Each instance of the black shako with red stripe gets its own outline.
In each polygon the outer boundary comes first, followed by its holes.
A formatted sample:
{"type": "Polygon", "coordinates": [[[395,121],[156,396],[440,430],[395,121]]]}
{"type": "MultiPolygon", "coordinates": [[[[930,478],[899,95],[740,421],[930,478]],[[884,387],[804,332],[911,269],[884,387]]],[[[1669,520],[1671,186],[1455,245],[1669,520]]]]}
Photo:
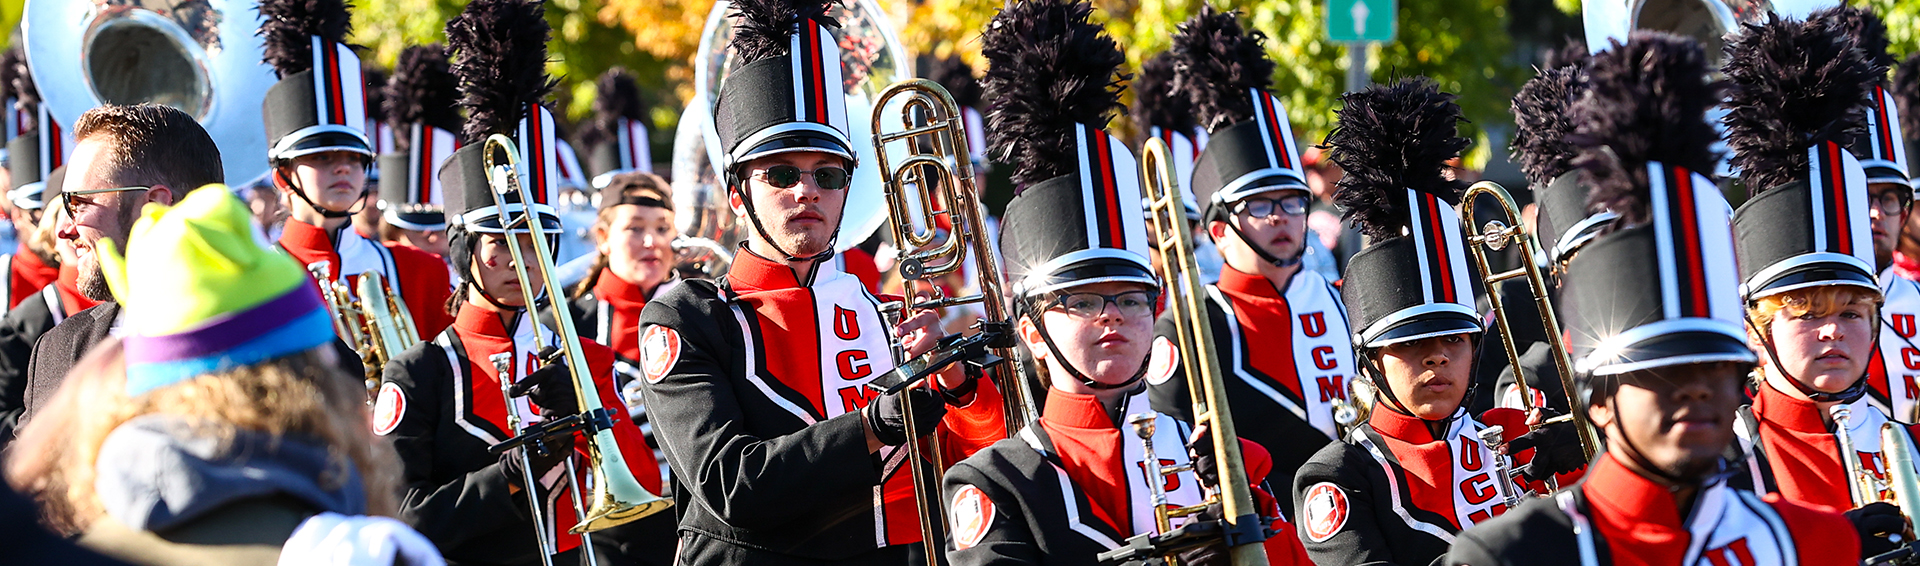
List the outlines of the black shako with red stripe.
{"type": "Polygon", "coordinates": [[[1308,191],[1285,105],[1268,91],[1275,66],[1268,58],[1263,43],[1265,35],[1241,25],[1237,11],[1222,12],[1206,7],[1181,25],[1170,52],[1176,62],[1173,83],[1176,94],[1188,97],[1208,135],[1208,142],[1195,163],[1191,189],[1209,220],[1225,220],[1228,206],[1253,195],[1281,190],[1308,191]]]}
{"type": "Polygon", "coordinates": [[[731,49],[737,68],[730,70],[715,100],[713,119],[728,169],[762,156],[795,151],[818,151],[838,155],[852,162],[856,157],[848,119],[839,47],[832,31],[840,25],[828,12],[839,0],[743,0],[732,4],[737,23],[731,49]]]}
{"type": "Polygon", "coordinates": [[[444,230],[447,224],[442,187],[434,172],[460,145],[456,131],[461,127],[456,109],[459,96],[456,78],[452,75],[445,48],[439,45],[409,47],[403,52],[389,83],[385,85],[387,113],[392,130],[400,133],[396,151],[379,156],[380,169],[387,172],[379,181],[380,206],[387,223],[413,230],[444,230]]]}
{"type": "Polygon", "coordinates": [[[1457,156],[1470,142],[1457,134],[1457,123],[1462,120],[1454,95],[1440,91],[1432,79],[1417,77],[1348,94],[1336,128],[1326,141],[1333,160],[1348,172],[1339,183],[1336,198],[1370,242],[1350,260],[1344,275],[1343,301],[1351,318],[1356,348],[1372,348],[1435,336],[1482,331],[1455,206],[1465,184],[1445,177],[1446,161],[1457,156]]]}
{"type": "MultiPolygon", "coordinates": [[[[1856,138],[1848,150],[1860,160],[1870,184],[1891,183],[1911,188],[1911,173],[1908,167],[1908,149],[1903,138],[1899,110],[1888,87],[1883,73],[1871,88],[1871,103],[1866,107],[1867,133],[1856,138]]],[[[1889,68],[1898,63],[1891,51],[1885,23],[1872,9],[1863,7],[1841,6],[1820,12],[1815,16],[1819,21],[1832,24],[1847,31],[1855,40],[1870,62],[1879,67],[1889,68]]]]}
{"type": "Polygon", "coordinates": [[[28,131],[8,142],[7,147],[9,158],[7,166],[11,174],[11,181],[7,196],[11,202],[39,202],[44,204],[44,190],[54,170],[63,166],[72,142],[44,104],[35,104],[36,124],[28,131]]]}
{"type": "Polygon", "coordinates": [[[344,42],[351,29],[347,3],[337,0],[263,0],[259,6],[262,22],[258,32],[264,43],[263,59],[274,68],[280,80],[268,90],[263,105],[264,122],[269,146],[267,158],[277,161],[325,151],[348,151],[373,157],[372,145],[363,129],[366,124],[364,81],[358,58],[344,42]]]}
{"type": "MultiPolygon", "coordinates": [[[[519,180],[535,202],[528,204],[548,230],[559,230],[561,220],[548,202],[557,187],[557,155],[551,113],[540,103],[556,84],[545,74],[546,44],[551,30],[541,16],[542,4],[513,0],[475,0],[446,27],[453,56],[452,71],[459,79],[460,105],[470,110],[460,136],[461,145],[437,170],[450,224],[471,232],[502,232],[504,223],[514,225],[516,231],[526,229],[520,220],[523,209],[521,193],[511,191],[501,199],[509,206],[503,211],[497,206],[485,166],[484,141],[493,134],[512,137],[520,153],[519,180]]],[[[456,233],[450,245],[457,265],[465,246],[456,233]]],[[[507,155],[496,155],[494,163],[506,163],[507,155]]]]}

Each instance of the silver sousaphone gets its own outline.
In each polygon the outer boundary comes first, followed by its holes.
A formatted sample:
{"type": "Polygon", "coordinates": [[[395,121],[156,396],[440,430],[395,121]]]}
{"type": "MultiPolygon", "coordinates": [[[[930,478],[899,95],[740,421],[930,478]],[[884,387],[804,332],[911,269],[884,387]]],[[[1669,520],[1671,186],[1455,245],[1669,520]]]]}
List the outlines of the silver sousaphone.
{"type": "Polygon", "coordinates": [[[239,184],[264,176],[268,169],[262,107],[266,91],[278,80],[272,69],[262,61],[263,40],[255,35],[260,23],[256,2],[245,0],[27,0],[21,26],[32,76],[57,122],[70,128],[82,113],[101,104],[158,103],[177,108],[194,117],[204,127],[221,150],[227,183],[239,184]]]}
{"type": "MultiPolygon", "coordinates": [[[[872,0],[854,0],[832,7],[829,12],[843,27],[832,31],[841,51],[842,73],[846,83],[848,116],[859,164],[854,171],[836,243],[837,251],[844,251],[865,242],[887,218],[887,211],[868,120],[855,118],[871,115],[873,99],[891,83],[912,77],[913,56],[899,40],[886,13],[872,0]]],[[[712,106],[724,79],[735,65],[727,48],[733,35],[728,0],[718,0],[708,15],[694,61],[696,93],[681,116],[674,143],[673,192],[677,227],[684,236],[716,241],[729,250],[744,237],[744,230],[730,208],[720,169],[723,151],[712,121],[712,106]]]]}
{"type": "Polygon", "coordinates": [[[1755,22],[1771,11],[1786,17],[1803,19],[1817,9],[1837,5],[1839,0],[1584,0],[1582,17],[1589,50],[1596,53],[1608,46],[1607,38],[1624,42],[1629,32],[1635,29],[1650,29],[1693,38],[1700,42],[1716,69],[1722,61],[1725,34],[1738,31],[1740,23],[1755,22]]]}

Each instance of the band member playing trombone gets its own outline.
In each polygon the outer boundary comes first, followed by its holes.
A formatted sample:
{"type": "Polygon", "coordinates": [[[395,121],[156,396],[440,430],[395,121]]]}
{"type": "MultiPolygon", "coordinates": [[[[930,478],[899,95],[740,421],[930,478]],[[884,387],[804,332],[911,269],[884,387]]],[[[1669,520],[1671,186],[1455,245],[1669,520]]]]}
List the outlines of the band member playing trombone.
{"type": "MultiPolygon", "coordinates": [[[[582,538],[567,532],[578,520],[573,492],[584,491],[565,465],[585,442],[570,434],[546,442],[545,451],[522,447],[496,457],[488,448],[521,433],[512,424],[577,414],[582,407],[570,369],[541,352],[563,345],[552,327],[538,328],[522,290],[530,288],[541,302],[563,300],[549,273],[528,265],[522,280],[515,269],[515,245],[522,259],[534,258],[528,221],[557,231],[559,216],[546,203],[524,202],[516,191],[504,195],[505,207],[497,205],[484,153],[497,147],[483,142],[489,135],[529,132],[517,145],[532,149],[528,162],[551,161],[552,133],[539,123],[550,119],[536,103],[550,88],[544,73],[546,29],[539,4],[510,0],[476,0],[447,27],[471,115],[462,132],[468,143],[439,169],[451,216],[460,219],[450,230],[453,265],[464,276],[456,296],[454,324],[436,336],[400,354],[387,366],[374,411],[374,431],[391,439],[401,456],[406,487],[399,514],[438,546],[451,564],[521,565],[575,561],[582,538]],[[503,382],[511,382],[512,398],[503,392],[503,382]]],[[[640,433],[623,410],[610,411],[612,433],[633,477],[651,493],[660,493],[660,473],[640,433]]],[[[622,407],[612,376],[613,352],[595,342],[578,343],[601,407],[622,407]]],[[[503,171],[502,177],[523,175],[518,171],[503,171]]]]}
{"type": "Polygon", "coordinates": [[[901,564],[924,552],[912,476],[907,467],[907,403],[917,432],[939,435],[948,463],[1005,436],[1000,396],[989,380],[970,380],[960,368],[949,368],[929,385],[881,395],[867,385],[896,366],[895,344],[910,357],[929,351],[941,335],[931,310],[889,326],[876,299],[858,279],[835,268],[834,251],[856,149],[852,138],[828,0],[750,0],[734,4],[737,21],[731,48],[738,60],[717,97],[715,111],[731,208],[747,220],[748,234],[724,279],[686,281],[655,298],[642,312],[640,344],[645,405],[681,497],[681,562],[708,564],[901,564]]]}
{"type": "MultiPolygon", "coordinates": [[[[1734,411],[1741,401],[1741,377],[1757,360],[1742,331],[1732,233],[1719,190],[1702,172],[1714,167],[1714,129],[1701,118],[1719,100],[1703,51],[1691,40],[1644,30],[1594,57],[1591,73],[1597,83],[1570,115],[1583,142],[1576,162],[1592,186],[1591,206],[1619,214],[1568,266],[1563,289],[1577,390],[1608,443],[1580,484],[1459,533],[1446,563],[1476,566],[1647,564],[1858,565],[1859,543],[1847,521],[1834,511],[1731,487],[1722,454],[1735,438],[1734,411]]],[[[1770,33],[1750,25],[1738,42],[1770,33]]]]}
{"type": "MultiPolygon", "coordinates": [[[[1752,195],[1733,218],[1750,344],[1760,353],[1752,404],[1740,413],[1738,430],[1756,491],[1778,492],[1788,500],[1846,510],[1884,500],[1882,490],[1891,484],[1886,441],[1913,447],[1911,435],[1864,399],[1875,338],[1890,339],[1879,328],[1881,296],[1869,234],[1868,191],[1860,161],[1845,149],[1846,136],[1862,130],[1865,107],[1885,69],[1863,56],[1855,38],[1833,20],[1863,15],[1843,7],[1816,12],[1808,21],[1773,22],[1748,29],[1741,40],[1731,44],[1726,72],[1730,86],[1727,138],[1736,152],[1734,162],[1752,195]],[[1809,57],[1829,63],[1813,68],[1787,63],[1809,57]]],[[[1892,547],[1868,542],[1868,555],[1892,547]]]]}
{"type": "MultiPolygon", "coordinates": [[[[1205,231],[1226,260],[1218,281],[1207,287],[1216,354],[1224,370],[1240,436],[1266,447],[1281,478],[1289,478],[1321,448],[1338,436],[1333,407],[1347,396],[1347,380],[1357,375],[1347,315],[1333,284],[1300,263],[1307,246],[1306,210],[1311,198],[1284,104],[1268,91],[1275,64],[1267,58],[1262,33],[1243,29],[1237,13],[1206,11],[1185,23],[1174,37],[1174,92],[1192,100],[1202,126],[1212,132],[1193,169],[1192,189],[1201,206],[1205,231]]],[[[1155,409],[1192,421],[1188,384],[1177,369],[1174,376],[1152,382],[1155,409]]],[[[1156,324],[1157,342],[1175,340],[1174,321],[1164,318],[1156,324]]]]}
{"type": "MultiPolygon", "coordinates": [[[[1011,156],[1014,183],[1025,187],[1006,208],[1000,240],[1013,290],[1018,338],[1048,388],[1039,422],[957,464],[944,479],[952,532],[946,558],[955,565],[1016,564],[1090,565],[1134,536],[1159,532],[1154,484],[1161,484],[1168,503],[1185,506],[1200,503],[1218,478],[1201,478],[1216,460],[1210,436],[1202,437],[1201,475],[1190,471],[1163,476],[1158,468],[1193,463],[1185,447],[1190,429],[1169,416],[1153,414],[1146,390],[1147,378],[1168,376],[1171,356],[1150,357],[1155,301],[1161,286],[1148,260],[1149,237],[1139,205],[1142,196],[1132,152],[1104,130],[1108,110],[1120,108],[1114,78],[1124,58],[1111,39],[1090,19],[1092,4],[1059,0],[1023,0],[1001,11],[981,40],[990,66],[983,83],[997,110],[988,120],[994,153],[1011,156]],[[1130,414],[1151,417],[1153,443],[1143,445],[1129,425],[1130,414]],[[1075,46],[1064,52],[1040,51],[1042,45],[1075,46]]],[[[1265,539],[1274,564],[1307,564],[1285,521],[1276,523],[1280,533],[1265,539]]],[[[1257,485],[1271,467],[1264,450],[1240,440],[1250,483],[1257,485]]],[[[1255,503],[1271,518],[1277,509],[1271,496],[1255,503]]],[[[1221,550],[1218,534],[1203,552],[1221,550]]]]}
{"type": "Polygon", "coordinates": [[[345,3],[310,3],[303,0],[264,0],[260,7],[266,59],[282,79],[269,90],[264,107],[272,184],[288,198],[289,214],[278,243],[305,266],[324,261],[331,280],[357,279],[360,273],[374,271],[404,299],[420,339],[430,339],[451,321],[443,309],[450,287],[447,271],[437,257],[406,245],[383,245],[352,228],[352,217],[368,205],[366,176],[375,156],[365,127],[364,97],[358,58],[343,41],[349,27],[345,3]]]}
{"type": "Polygon", "coordinates": [[[1335,196],[1371,242],[1348,262],[1343,300],[1353,317],[1354,343],[1372,389],[1378,392],[1367,419],[1357,424],[1342,442],[1327,445],[1299,470],[1293,484],[1294,507],[1299,511],[1299,534],[1317,564],[1429,564],[1444,553],[1456,533],[1506,511],[1520,487],[1510,479],[1515,464],[1488,445],[1497,442],[1516,454],[1547,436],[1536,432],[1518,440],[1528,430],[1524,414],[1514,409],[1490,409],[1477,420],[1464,409],[1475,345],[1483,334],[1455,204],[1465,186],[1443,175],[1444,163],[1470,144],[1455,131],[1461,109],[1429,79],[1413,78],[1347,95],[1336,128],[1327,140],[1332,159],[1346,171],[1335,196]],[[1501,426],[1501,434],[1493,435],[1487,425],[1501,426]]]}

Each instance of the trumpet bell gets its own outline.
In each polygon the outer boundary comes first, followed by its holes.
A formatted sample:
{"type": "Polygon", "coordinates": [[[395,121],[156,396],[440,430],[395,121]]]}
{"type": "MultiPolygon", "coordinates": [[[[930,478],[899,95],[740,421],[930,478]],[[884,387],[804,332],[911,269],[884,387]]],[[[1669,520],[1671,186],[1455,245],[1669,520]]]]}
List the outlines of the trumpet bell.
{"type": "Polygon", "coordinates": [[[255,35],[260,19],[255,2],[247,0],[28,0],[20,26],[33,78],[56,121],[70,128],[85,111],[101,105],[152,102],[177,108],[197,119],[221,149],[227,182],[237,183],[258,178],[267,171],[267,160],[247,157],[260,154],[267,145],[260,121],[265,93],[278,79],[262,60],[263,40],[255,35]]]}

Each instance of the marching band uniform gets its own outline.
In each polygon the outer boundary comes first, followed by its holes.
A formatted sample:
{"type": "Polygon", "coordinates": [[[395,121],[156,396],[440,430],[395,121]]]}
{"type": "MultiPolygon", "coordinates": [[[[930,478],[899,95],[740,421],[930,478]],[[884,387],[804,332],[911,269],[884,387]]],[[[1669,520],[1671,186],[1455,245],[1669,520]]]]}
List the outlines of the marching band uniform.
{"type": "MultiPolygon", "coordinates": [[[[370,162],[376,157],[365,131],[364,83],[339,77],[360,78],[360,61],[342,38],[320,35],[344,30],[345,26],[325,26],[320,20],[348,17],[343,14],[310,14],[312,36],[293,38],[281,33],[264,34],[272,52],[310,51],[308,58],[272,57],[281,80],[269,89],[264,106],[267,139],[272,143],[268,156],[275,164],[275,175],[289,175],[279,169],[299,155],[335,151],[364,154],[370,162]]],[[[304,265],[328,261],[329,279],[355,285],[361,273],[377,272],[404,300],[422,341],[431,338],[450,323],[449,317],[442,308],[452,286],[439,259],[412,247],[375,242],[352,228],[351,221],[332,231],[292,218],[287,218],[278,244],[304,265]]],[[[313,205],[324,217],[345,218],[352,212],[325,210],[313,205]]],[[[306,187],[291,187],[296,198],[312,204],[306,187]]]]}
{"type": "MultiPolygon", "coordinates": [[[[1830,138],[1817,137],[1813,131],[1859,131],[1864,113],[1847,116],[1830,113],[1783,119],[1787,103],[1777,98],[1754,98],[1754,103],[1734,108],[1728,122],[1745,119],[1780,125],[1765,129],[1729,128],[1729,140],[1759,153],[1807,155],[1808,165],[1797,166],[1783,160],[1750,160],[1741,170],[1753,197],[1735,212],[1733,223],[1746,300],[1750,309],[1763,298],[1812,286],[1852,286],[1879,295],[1883,286],[1875,280],[1874,252],[1869,233],[1867,176],[1863,162],[1830,138]],[[1791,138],[1797,147],[1775,147],[1779,129],[1796,133],[1791,138]]],[[[1867,471],[1884,481],[1886,472],[1879,430],[1890,419],[1865,399],[1873,364],[1867,373],[1841,392],[1818,392],[1783,374],[1786,380],[1761,379],[1750,407],[1739,414],[1740,449],[1751,456],[1755,490],[1776,491],[1790,500],[1846,510],[1861,505],[1850,497],[1844,458],[1859,458],[1867,471]],[[1845,425],[1856,454],[1841,454],[1837,431],[1827,424],[1827,412],[1815,401],[1838,401],[1850,408],[1845,425]],[[1811,400],[1797,398],[1778,389],[1777,381],[1786,381],[1811,400]]],[[[1868,96],[1883,100],[1878,83],[1885,70],[1867,56],[1838,58],[1836,78],[1821,82],[1826,91],[1794,95],[1842,100],[1857,98],[1869,109],[1868,96]]],[[[1771,93],[1781,88],[1768,82],[1784,80],[1767,69],[1737,73],[1730,69],[1737,97],[1742,88],[1771,93]]],[[[1760,341],[1774,362],[1764,369],[1768,373],[1785,372],[1773,351],[1772,336],[1764,333],[1760,341]]],[[[1813,19],[1841,17],[1841,12],[1815,12],[1813,19]]],[[[1881,330],[1882,344],[1901,341],[1881,330]]],[[[1891,162],[1875,159],[1875,169],[1886,170],[1891,162]]],[[[1772,332],[1752,322],[1752,333],[1772,332]]],[[[1913,442],[1903,426],[1900,441],[1913,442]]],[[[1854,46],[1859,38],[1849,36],[1845,45],[1854,46]]]]}
{"type": "MultiPolygon", "coordinates": [[[[860,280],[837,268],[830,249],[816,257],[811,272],[801,273],[742,247],[720,281],[689,280],[657,296],[643,311],[641,339],[643,394],[655,434],[670,463],[680,505],[680,562],[744,564],[900,564],[919,552],[921,537],[904,445],[869,451],[863,409],[883,395],[868,384],[895,367],[894,338],[875,298],[860,280]]],[[[854,161],[838,52],[824,1],[776,1],[743,6],[740,17],[772,20],[737,22],[732,47],[741,58],[717,97],[714,118],[726,157],[729,190],[744,197],[750,222],[762,223],[739,167],[759,156],[791,151],[819,152],[854,161]]],[[[938,434],[950,463],[1004,436],[1001,402],[991,383],[977,380],[972,400],[947,398],[949,409],[931,434],[938,434]]]]}
{"type": "MultiPolygon", "coordinates": [[[[1000,242],[1018,313],[1052,341],[1035,304],[1079,285],[1130,281],[1158,290],[1159,284],[1148,259],[1147,223],[1140,207],[1123,205],[1142,201],[1135,159],[1125,145],[1104,130],[1104,116],[1096,123],[1074,123],[1072,117],[1117,105],[1118,92],[1105,89],[1122,58],[1098,26],[1089,22],[1091,4],[1054,0],[1022,0],[1002,10],[982,39],[990,65],[984,84],[1002,111],[992,115],[993,146],[1014,157],[1015,177],[1029,179],[1005,210],[1000,242]],[[1005,101],[1059,92],[1059,83],[1100,85],[1045,106],[1010,110],[1005,101]],[[1033,138],[1071,139],[1076,146],[1057,161],[1035,155],[1033,138]],[[1055,63],[1036,65],[1036,45],[1091,46],[1057,53],[1055,63]]],[[[1127,538],[1158,532],[1150,482],[1161,482],[1170,506],[1201,504],[1209,490],[1192,470],[1165,477],[1148,470],[1194,463],[1184,447],[1192,429],[1169,415],[1154,413],[1141,380],[1167,375],[1174,360],[1155,347],[1128,381],[1114,385],[1082,375],[1063,358],[1074,378],[1094,389],[1129,389],[1115,407],[1096,395],[1049,388],[1039,422],[953,466],[944,481],[952,532],[946,558],[956,566],[1000,564],[1092,565],[1099,554],[1128,544],[1127,538]],[[1128,414],[1156,416],[1151,454],[1126,422],[1128,414]]],[[[1274,519],[1278,534],[1264,536],[1271,564],[1308,563],[1271,497],[1256,489],[1259,516],[1274,519]]],[[[1240,439],[1249,483],[1258,487],[1272,467],[1264,448],[1240,439]]]]}
{"type": "MultiPolygon", "coordinates": [[[[1719,190],[1700,170],[1712,170],[1715,133],[1705,121],[1665,124],[1665,117],[1701,116],[1720,99],[1704,79],[1708,69],[1704,52],[1691,40],[1654,32],[1635,32],[1630,41],[1594,55],[1592,75],[1608,81],[1569,112],[1583,142],[1578,159],[1593,184],[1593,206],[1621,213],[1567,265],[1563,293],[1576,375],[1583,395],[1612,395],[1608,382],[1639,371],[1708,371],[1713,364],[1755,364],[1742,327],[1732,233],[1719,190]]],[[[1582,482],[1549,498],[1529,501],[1509,513],[1459,534],[1446,563],[1479,566],[1550,564],[1684,564],[1688,565],[1855,564],[1859,553],[1854,529],[1835,512],[1729,486],[1728,471],[1707,470],[1699,477],[1682,477],[1648,462],[1626,438],[1608,438],[1613,449],[1599,456],[1582,482]],[[1676,501],[1676,490],[1694,488],[1690,504],[1676,501]]],[[[1607,403],[1615,414],[1660,410],[1652,406],[1621,406],[1617,396],[1607,403]]]]}
{"type": "MultiPolygon", "coordinates": [[[[394,74],[384,88],[388,120],[387,131],[395,132],[393,151],[381,154],[378,159],[383,174],[378,183],[381,218],[386,225],[410,231],[444,234],[448,227],[443,194],[445,190],[434,174],[437,167],[444,163],[460,145],[456,132],[460,129],[457,82],[451,73],[444,46],[409,46],[401,55],[394,74]]],[[[452,279],[461,278],[448,265],[452,279]]]]}
{"type": "MultiPolygon", "coordinates": [[[[51,184],[57,191],[62,178],[57,173],[62,170],[72,143],[64,128],[55,122],[45,104],[33,104],[38,121],[46,127],[35,127],[10,138],[7,144],[7,166],[11,175],[11,186],[6,196],[13,207],[28,210],[45,210],[45,190],[51,184]]],[[[16,227],[15,237],[18,241],[15,251],[0,258],[6,265],[7,276],[0,279],[0,296],[6,297],[8,310],[14,308],[57,278],[59,265],[50,248],[45,258],[27,244],[33,235],[25,229],[32,227],[16,227]]],[[[31,79],[23,76],[23,86],[31,87],[31,79]]],[[[51,221],[45,215],[42,221],[51,221]]]]}
{"type": "MultiPolygon", "coordinates": [[[[1353,344],[1364,357],[1380,356],[1378,350],[1397,343],[1456,334],[1479,336],[1482,331],[1454,205],[1465,185],[1441,177],[1442,161],[1469,143],[1455,133],[1460,109],[1428,79],[1412,79],[1348,95],[1334,135],[1328,138],[1334,160],[1346,170],[1337,198],[1370,236],[1370,245],[1354,255],[1347,266],[1343,299],[1353,319],[1353,344]]],[[[1370,378],[1383,398],[1374,403],[1369,420],[1353,428],[1342,441],[1323,446],[1298,472],[1293,483],[1294,505],[1301,517],[1300,537],[1317,564],[1427,564],[1444,554],[1456,533],[1506,511],[1499,493],[1503,475],[1495,454],[1477,434],[1489,424],[1504,427],[1503,441],[1511,441],[1526,431],[1525,416],[1512,409],[1495,409],[1476,420],[1463,409],[1471,393],[1463,392],[1462,407],[1442,421],[1428,421],[1407,412],[1392,395],[1376,360],[1370,378]]],[[[1218,132],[1209,148],[1222,143],[1218,132]]]]}
{"type": "Polygon", "coordinates": [[[652,172],[653,165],[647,120],[638,85],[632,74],[622,67],[614,67],[601,75],[596,82],[597,96],[594,103],[595,119],[587,123],[581,134],[581,140],[588,150],[587,166],[593,192],[605,188],[615,174],[633,171],[652,172]]]}
{"type": "MultiPolygon", "coordinates": [[[[1227,14],[1218,14],[1188,22],[1174,38],[1174,95],[1189,97],[1210,135],[1192,170],[1191,189],[1201,206],[1201,223],[1223,222],[1263,262],[1296,268],[1287,280],[1279,281],[1224,265],[1217,281],[1204,287],[1216,355],[1225,374],[1228,397],[1236,401],[1236,432],[1270,451],[1283,478],[1291,475],[1338,435],[1333,413],[1335,404],[1346,399],[1348,380],[1357,375],[1347,314],[1335,285],[1300,263],[1312,231],[1304,229],[1305,216],[1297,218],[1303,237],[1294,257],[1279,258],[1236,226],[1231,208],[1244,199],[1299,195],[1311,199],[1284,104],[1268,91],[1272,65],[1263,48],[1236,48],[1235,43],[1260,45],[1261,38],[1241,32],[1240,23],[1227,14]]],[[[1188,383],[1177,363],[1172,377],[1152,382],[1154,407],[1191,423],[1188,383]]],[[[1164,318],[1156,323],[1157,349],[1172,352],[1176,321],[1164,318]]]]}
{"type": "MultiPolygon", "coordinates": [[[[519,434],[508,427],[507,411],[516,411],[526,423],[542,411],[527,398],[506,399],[501,390],[501,379],[517,381],[532,377],[542,348],[558,346],[559,334],[544,325],[536,341],[535,319],[525,308],[513,309],[511,322],[502,322],[503,311],[485,308],[462,299],[453,324],[433,338],[405,351],[388,364],[374,413],[375,432],[392,439],[402,461],[406,487],[400,515],[439,546],[451,564],[531,564],[540,562],[533,529],[544,530],[560,556],[570,556],[582,539],[566,532],[578,521],[569,490],[584,490],[584,484],[570,484],[564,466],[532,464],[546,524],[533,524],[518,460],[511,453],[495,457],[487,448],[519,434]],[[490,359],[501,352],[513,355],[511,375],[501,376],[490,359]]],[[[465,128],[466,144],[440,168],[438,177],[451,209],[459,212],[450,247],[456,269],[471,270],[480,234],[502,234],[529,209],[548,231],[559,228],[558,214],[545,203],[522,204],[517,193],[508,194],[506,211],[496,205],[483,161],[483,141],[488,134],[519,132],[521,146],[552,152],[551,139],[527,139],[542,134],[533,123],[548,117],[533,113],[546,90],[544,73],[532,73],[542,84],[523,84],[476,74],[463,76],[462,89],[481,108],[514,112],[476,112],[465,128]]],[[[547,30],[538,5],[511,0],[477,0],[448,25],[459,68],[541,68],[547,30]],[[534,45],[515,45],[516,38],[532,38],[534,45]]],[[[615,441],[634,477],[653,494],[662,492],[657,467],[638,430],[621,410],[609,410],[615,441]]],[[[590,376],[602,407],[622,407],[612,375],[613,351],[585,339],[580,343],[590,376]]],[[[585,462],[584,437],[577,433],[569,451],[576,462],[585,462]]],[[[478,299],[499,304],[476,282],[464,282],[462,292],[482,294],[478,299]]],[[[589,475],[582,464],[581,480],[589,475]]]]}
{"type": "MultiPolygon", "coordinates": [[[[1915,318],[1920,315],[1920,283],[1900,275],[1892,262],[1878,268],[1877,280],[1883,299],[1878,354],[1869,369],[1867,401],[1890,418],[1905,425],[1920,424],[1920,384],[1915,383],[1920,374],[1920,332],[1916,332],[1915,318]]],[[[1864,172],[1869,194],[1877,185],[1890,184],[1912,193],[1908,149],[1903,133],[1899,108],[1886,81],[1882,80],[1872,86],[1872,104],[1866,108],[1867,133],[1856,138],[1848,151],[1858,158],[1864,172]]],[[[1859,36],[1870,58],[1883,65],[1893,65],[1894,59],[1887,51],[1883,24],[1861,29],[1873,37],[1859,36]]]]}

